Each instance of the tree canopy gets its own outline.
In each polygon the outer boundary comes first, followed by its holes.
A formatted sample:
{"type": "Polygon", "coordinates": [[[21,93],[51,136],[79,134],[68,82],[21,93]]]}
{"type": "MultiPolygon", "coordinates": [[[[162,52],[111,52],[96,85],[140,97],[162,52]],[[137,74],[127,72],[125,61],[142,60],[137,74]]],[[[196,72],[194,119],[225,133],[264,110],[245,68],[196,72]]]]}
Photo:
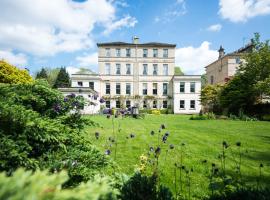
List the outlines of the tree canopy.
{"type": "Polygon", "coordinates": [[[65,67],[61,67],[56,79],[54,85],[55,88],[68,87],[70,87],[70,78],[68,72],[67,72],[65,67]]]}
{"type": "Polygon", "coordinates": [[[14,66],[3,60],[0,60],[0,83],[16,84],[25,83],[30,83],[33,81],[27,70],[22,70],[14,66]]]}
{"type": "Polygon", "coordinates": [[[174,75],[184,75],[184,74],[179,66],[175,66],[174,69],[174,75]]]}
{"type": "Polygon", "coordinates": [[[37,73],[36,78],[37,79],[46,79],[47,80],[48,79],[48,75],[46,70],[44,69],[46,68],[42,68],[40,72],[37,73]]]}

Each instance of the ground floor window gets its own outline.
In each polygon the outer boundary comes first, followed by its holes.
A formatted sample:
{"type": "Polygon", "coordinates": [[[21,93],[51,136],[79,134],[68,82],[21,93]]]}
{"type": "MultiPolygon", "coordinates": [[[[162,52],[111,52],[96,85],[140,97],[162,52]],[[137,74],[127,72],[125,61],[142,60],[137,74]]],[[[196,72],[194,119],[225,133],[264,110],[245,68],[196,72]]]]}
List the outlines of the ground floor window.
{"type": "Polygon", "coordinates": [[[131,104],[130,100],[127,100],[126,102],[126,106],[128,109],[131,105],[131,104]]]}
{"type": "Polygon", "coordinates": [[[190,100],[190,109],[195,109],[195,100],[190,100]]]}
{"type": "Polygon", "coordinates": [[[167,101],[163,101],[163,108],[167,108],[167,101]]]}
{"type": "Polygon", "coordinates": [[[180,100],[180,109],[185,109],[185,101],[184,100],[180,100]]]}
{"type": "Polygon", "coordinates": [[[110,108],[110,101],[107,101],[105,102],[106,108],[110,108]]]}
{"type": "Polygon", "coordinates": [[[120,101],[116,101],[116,108],[120,108],[120,101]]]}
{"type": "Polygon", "coordinates": [[[153,108],[157,108],[157,101],[153,101],[153,108]]]}
{"type": "Polygon", "coordinates": [[[147,101],[143,101],[143,108],[147,108],[147,101]]]}

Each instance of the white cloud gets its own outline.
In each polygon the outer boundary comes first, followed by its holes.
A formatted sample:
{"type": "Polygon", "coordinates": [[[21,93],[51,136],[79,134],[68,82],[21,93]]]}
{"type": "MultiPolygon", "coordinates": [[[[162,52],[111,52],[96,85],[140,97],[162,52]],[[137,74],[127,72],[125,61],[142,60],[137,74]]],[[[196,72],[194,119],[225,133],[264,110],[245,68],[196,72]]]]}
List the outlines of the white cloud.
{"type": "Polygon", "coordinates": [[[2,59],[14,65],[19,66],[25,66],[27,63],[27,57],[23,54],[22,53],[14,54],[12,51],[0,50],[0,60],[2,60],[2,59]]]}
{"type": "Polygon", "coordinates": [[[173,4],[169,5],[164,11],[160,12],[163,13],[162,15],[158,16],[155,17],[154,20],[155,23],[160,22],[167,23],[172,21],[181,16],[185,15],[187,13],[186,4],[185,0],[175,0],[173,4]]]}
{"type": "Polygon", "coordinates": [[[220,0],[219,2],[220,8],[219,13],[224,19],[228,19],[233,22],[244,22],[248,20],[250,18],[261,15],[265,15],[270,13],[270,0],[220,0]]]}
{"type": "Polygon", "coordinates": [[[211,50],[210,48],[210,44],[208,41],[204,41],[199,47],[188,46],[188,47],[177,48],[175,53],[176,59],[176,66],[180,66],[184,73],[187,74],[201,74],[205,73],[205,71],[204,67],[214,61],[218,58],[218,52],[215,50],[211,50]]]}
{"type": "Polygon", "coordinates": [[[222,29],[222,25],[220,24],[214,24],[210,26],[206,29],[209,31],[214,32],[218,32],[222,29]]]}
{"type": "Polygon", "coordinates": [[[130,27],[131,19],[135,22],[135,18],[129,16],[129,18],[125,17],[122,19],[116,18],[116,9],[113,1],[103,0],[90,0],[82,2],[75,2],[71,0],[56,0],[52,1],[44,0],[11,0],[0,0],[0,7],[3,8],[0,13],[0,45],[1,47],[28,53],[40,56],[49,56],[61,52],[71,52],[89,48],[95,45],[91,34],[96,24],[111,31],[118,29],[124,26],[130,27]]]}
{"type": "Polygon", "coordinates": [[[89,68],[89,67],[93,68],[91,67],[96,67],[98,63],[98,54],[99,53],[95,52],[90,54],[85,54],[84,56],[80,56],[76,57],[77,62],[78,60],[78,65],[81,67],[85,67],[89,68]]]}
{"type": "Polygon", "coordinates": [[[137,22],[139,22],[135,19],[137,18],[132,17],[128,15],[128,16],[125,17],[119,20],[112,23],[108,23],[106,26],[106,30],[103,33],[106,35],[110,34],[111,32],[115,30],[120,29],[123,27],[134,27],[137,22]]]}
{"type": "Polygon", "coordinates": [[[80,68],[71,66],[67,66],[69,67],[66,67],[66,69],[69,74],[69,75],[74,74],[80,71],[80,68]]]}

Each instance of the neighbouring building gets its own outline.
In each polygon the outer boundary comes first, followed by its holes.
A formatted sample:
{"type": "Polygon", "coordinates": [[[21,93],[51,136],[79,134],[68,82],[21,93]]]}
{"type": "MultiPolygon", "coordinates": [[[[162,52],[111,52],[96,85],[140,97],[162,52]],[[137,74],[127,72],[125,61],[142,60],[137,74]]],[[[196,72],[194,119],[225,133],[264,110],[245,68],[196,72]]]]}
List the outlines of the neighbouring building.
{"type": "Polygon", "coordinates": [[[211,85],[218,84],[224,84],[234,76],[240,64],[244,61],[243,57],[247,52],[251,52],[252,50],[253,45],[250,43],[244,47],[239,49],[236,51],[231,53],[225,54],[224,48],[221,45],[219,51],[218,49],[219,55],[219,56],[217,60],[210,64],[205,67],[206,68],[207,84],[213,84],[211,85]]]}
{"type": "Polygon", "coordinates": [[[176,113],[198,113],[201,108],[199,99],[201,87],[201,76],[174,76],[175,58],[175,44],[161,43],[154,42],[148,43],[139,43],[139,38],[134,37],[132,43],[118,42],[98,43],[98,62],[99,74],[71,74],[72,87],[79,88],[90,88],[98,93],[99,97],[105,100],[104,105],[97,104],[98,109],[102,106],[108,108],[117,108],[137,106],[141,109],[145,108],[158,109],[171,109],[176,113]],[[184,82],[184,91],[182,91],[182,85],[184,82]]]}

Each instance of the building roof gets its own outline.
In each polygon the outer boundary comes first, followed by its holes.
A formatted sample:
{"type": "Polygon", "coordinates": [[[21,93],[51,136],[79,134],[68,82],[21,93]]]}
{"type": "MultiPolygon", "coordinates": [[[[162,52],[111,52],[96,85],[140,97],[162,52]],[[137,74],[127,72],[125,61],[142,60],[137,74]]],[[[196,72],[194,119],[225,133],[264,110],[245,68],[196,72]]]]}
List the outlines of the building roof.
{"type": "Polygon", "coordinates": [[[99,47],[110,46],[130,46],[147,47],[176,47],[176,44],[162,43],[157,42],[141,43],[137,44],[133,43],[119,42],[109,42],[107,43],[97,43],[98,48],[99,47]]]}
{"type": "Polygon", "coordinates": [[[215,63],[221,59],[224,59],[225,57],[234,56],[242,56],[246,53],[247,53],[251,52],[254,45],[251,43],[247,44],[246,46],[242,47],[235,51],[230,53],[226,54],[220,58],[219,58],[213,62],[209,64],[204,68],[206,68],[215,63]]]}
{"type": "Polygon", "coordinates": [[[98,93],[94,90],[90,88],[84,87],[71,87],[67,88],[58,88],[59,91],[69,93],[91,93],[96,94],[98,93]]]}

